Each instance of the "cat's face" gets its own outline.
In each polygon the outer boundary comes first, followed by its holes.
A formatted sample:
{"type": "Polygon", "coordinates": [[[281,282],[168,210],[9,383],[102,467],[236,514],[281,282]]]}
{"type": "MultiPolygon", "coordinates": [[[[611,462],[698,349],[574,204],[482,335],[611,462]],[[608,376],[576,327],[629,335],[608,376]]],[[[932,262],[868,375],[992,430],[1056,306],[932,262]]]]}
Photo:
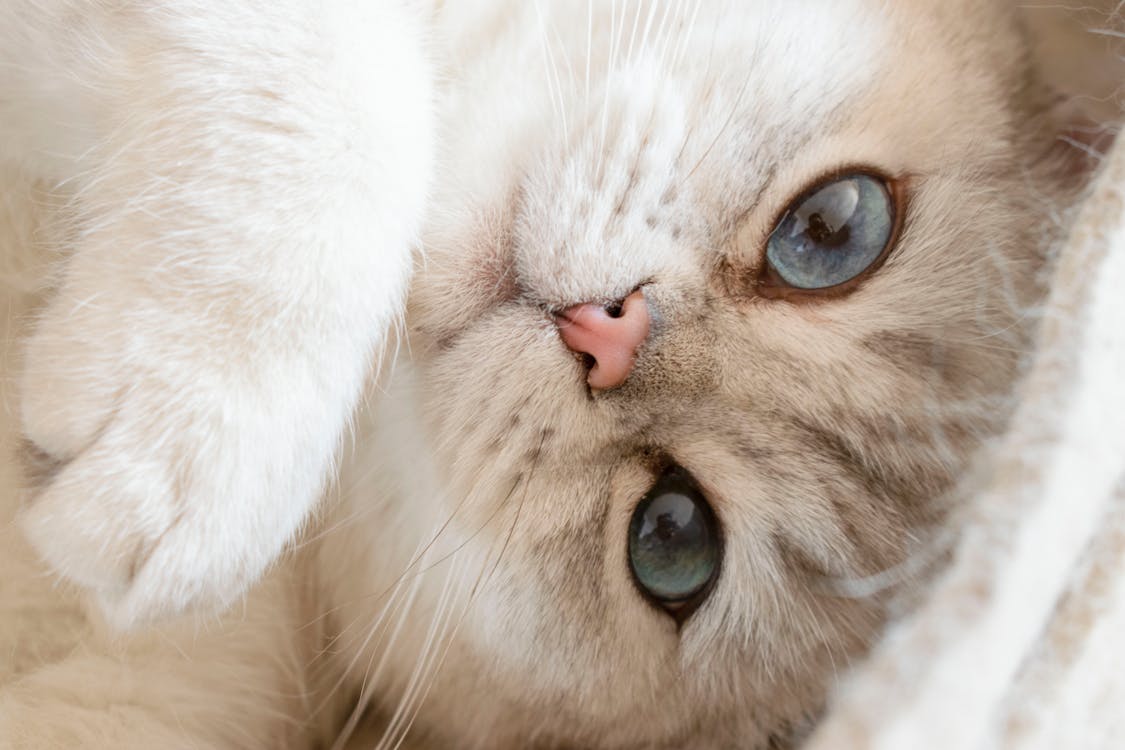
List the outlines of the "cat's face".
{"type": "MultiPolygon", "coordinates": [[[[980,3],[830,2],[701,3],[678,9],[612,8],[512,7],[511,29],[494,28],[494,58],[464,66],[473,94],[451,104],[448,159],[408,319],[421,410],[448,542],[465,570],[450,597],[461,601],[421,713],[425,734],[468,745],[744,747],[786,740],[819,705],[832,678],[865,648],[884,616],[885,601],[870,578],[901,564],[942,518],[940,499],[981,439],[1005,417],[1005,399],[1026,334],[1023,318],[1040,262],[1041,228],[1029,215],[1028,185],[1054,193],[1036,169],[1047,139],[1028,126],[1020,45],[1009,17],[980,3]],[[869,175],[901,223],[891,249],[856,282],[826,293],[789,294],[767,267],[766,246],[779,218],[813,185],[857,173],[869,175]],[[709,548],[720,560],[687,617],[643,591],[629,561],[630,524],[639,503],[670,466],[689,472],[715,519],[709,548]],[[591,392],[585,364],[561,342],[553,314],[575,303],[617,301],[641,287],[652,325],[629,377],[618,389],[591,392]]],[[[388,658],[403,687],[422,657],[405,647],[388,658]]],[[[439,611],[437,583],[431,589],[422,612],[439,611]]]]}

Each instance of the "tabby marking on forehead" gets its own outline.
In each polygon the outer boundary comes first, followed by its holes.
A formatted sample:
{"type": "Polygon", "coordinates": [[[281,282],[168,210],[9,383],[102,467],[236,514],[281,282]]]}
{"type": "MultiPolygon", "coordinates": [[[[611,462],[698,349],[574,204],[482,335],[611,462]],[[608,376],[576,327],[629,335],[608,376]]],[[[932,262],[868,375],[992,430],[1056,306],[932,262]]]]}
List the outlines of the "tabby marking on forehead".
{"type": "Polygon", "coordinates": [[[652,232],[667,223],[678,245],[687,222],[699,227],[698,214],[714,222],[688,241],[714,243],[717,229],[737,225],[739,217],[759,202],[751,197],[764,191],[777,159],[784,159],[804,141],[817,137],[848,99],[868,87],[885,54],[882,23],[858,3],[820,9],[847,22],[848,34],[839,35],[820,25],[810,27],[803,13],[787,4],[770,5],[745,28],[726,28],[720,14],[697,20],[692,28],[699,38],[684,38],[682,59],[651,59],[644,54],[622,64],[622,71],[607,78],[603,93],[591,94],[587,105],[594,113],[577,119],[565,151],[542,164],[529,176],[527,205],[518,225],[519,275],[526,287],[546,295],[548,304],[561,307],[576,301],[619,298],[639,283],[656,275],[674,253],[665,234],[652,232]],[[746,58],[735,65],[712,57],[746,58]],[[747,35],[759,45],[746,45],[747,35]],[[701,59],[689,58],[698,49],[701,59]],[[708,37],[710,22],[717,26],[708,37]],[[777,80],[787,81],[779,91],[777,80]]]}

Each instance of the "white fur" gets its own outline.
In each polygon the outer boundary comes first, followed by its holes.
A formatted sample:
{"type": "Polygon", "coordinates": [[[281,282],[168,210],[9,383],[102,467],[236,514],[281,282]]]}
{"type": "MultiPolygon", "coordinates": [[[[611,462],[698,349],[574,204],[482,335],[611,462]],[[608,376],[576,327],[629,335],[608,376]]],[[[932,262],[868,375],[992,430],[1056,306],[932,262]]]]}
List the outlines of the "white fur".
{"type": "Polygon", "coordinates": [[[431,144],[430,84],[419,20],[398,3],[148,3],[140,6],[19,1],[0,9],[0,69],[8,76],[0,90],[21,96],[0,109],[6,156],[65,178],[77,216],[72,253],[29,342],[21,399],[23,429],[34,443],[66,466],[24,516],[24,529],[51,567],[94,591],[101,607],[118,627],[198,605],[221,609],[256,580],[308,517],[332,466],[333,454],[374,357],[400,308],[428,179],[431,144]]]}
{"type": "MultiPolygon", "coordinates": [[[[573,359],[558,340],[546,310],[581,300],[611,299],[649,281],[674,303],[702,296],[714,243],[753,247],[787,201],[826,170],[860,162],[935,174],[921,198],[923,231],[947,221],[974,169],[1004,162],[1008,144],[988,139],[1001,84],[988,75],[886,107],[965,64],[920,28],[885,19],[877,3],[578,3],[249,0],[135,3],[16,0],[0,7],[0,173],[20,224],[0,239],[45,279],[40,309],[22,285],[6,289],[9,307],[32,320],[25,350],[19,324],[9,330],[7,372],[20,371],[2,447],[25,458],[24,434],[56,475],[25,493],[26,507],[0,538],[12,583],[0,582],[0,650],[20,657],[0,666],[0,747],[300,747],[347,737],[371,704],[390,747],[423,723],[433,746],[511,746],[568,733],[570,744],[676,743],[710,729],[700,748],[766,742],[772,729],[743,707],[769,704],[749,676],[804,667],[800,652],[821,643],[821,619],[790,601],[765,533],[792,520],[751,478],[752,506],[726,510],[740,546],[712,599],[682,631],[640,599],[613,543],[600,546],[606,632],[583,631],[582,612],[560,612],[558,582],[535,571],[535,544],[605,512],[604,534],[617,541],[650,478],[635,462],[608,471],[595,449],[635,435],[587,407],[573,359]],[[535,477],[490,472],[476,427],[504,424],[489,408],[528,395],[496,454],[512,464],[539,439],[526,423],[553,424],[563,460],[532,462],[535,477]],[[394,337],[424,217],[426,254],[412,299],[412,326],[470,332],[457,344],[472,357],[426,370],[422,332],[394,337]],[[520,189],[526,202],[502,273],[469,286],[484,264],[476,243],[508,218],[520,189]],[[646,220],[671,182],[689,206],[662,223],[646,220]],[[738,206],[751,206],[733,240],[705,232],[738,206]],[[512,273],[525,296],[517,310],[487,301],[512,273]],[[925,70],[891,63],[919,45],[934,58],[925,70]],[[78,606],[79,591],[92,592],[110,627],[78,606]],[[694,241],[686,252],[668,237],[677,221],[694,241]],[[323,494],[330,502],[321,524],[306,524],[323,494]],[[855,100],[868,104],[838,123],[828,119],[855,100]],[[356,404],[372,370],[379,376],[357,417],[356,404]],[[55,253],[47,270],[34,265],[45,245],[55,253]],[[199,620],[161,620],[184,611],[205,613],[199,620]],[[947,149],[971,163],[948,169],[947,149]],[[773,176],[772,148],[787,153],[773,176]],[[384,354],[402,344],[397,368],[384,354]],[[353,419],[355,444],[340,442],[353,419]]],[[[952,264],[923,241],[895,270],[914,285],[873,280],[875,294],[820,312],[765,305],[745,339],[686,348],[685,364],[712,357],[741,376],[743,349],[807,339],[814,366],[849,368],[854,350],[844,324],[877,331],[919,292],[942,301],[923,311],[938,332],[969,303],[938,295],[952,264]]],[[[885,377],[861,383],[854,400],[882,406],[933,393],[885,377]]],[[[725,468],[721,440],[687,433],[681,453],[701,466],[725,468]]],[[[784,696],[786,721],[804,712],[800,685],[784,696]]],[[[808,536],[832,552],[835,539],[810,516],[808,536]]],[[[985,310],[983,327],[1008,323],[1011,308],[985,310]]],[[[17,513],[14,491],[4,497],[5,523],[17,513]]]]}

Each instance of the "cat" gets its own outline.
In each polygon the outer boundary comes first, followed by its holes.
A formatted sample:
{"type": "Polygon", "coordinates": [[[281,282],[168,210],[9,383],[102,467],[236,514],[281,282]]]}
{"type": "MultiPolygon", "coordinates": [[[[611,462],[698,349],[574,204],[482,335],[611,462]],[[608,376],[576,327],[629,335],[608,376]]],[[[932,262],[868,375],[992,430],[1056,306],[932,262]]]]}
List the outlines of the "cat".
{"type": "Polygon", "coordinates": [[[366,735],[375,747],[792,747],[813,724],[836,678],[872,643],[895,598],[879,581],[918,558],[949,518],[948,495],[978,447],[1005,424],[1053,231],[1043,206],[1066,206],[1075,191],[1074,159],[1058,153],[1059,122],[1012,7],[980,2],[515,2],[101,2],[18,0],[0,6],[0,100],[11,337],[5,371],[20,374],[9,418],[9,511],[0,612],[0,747],[341,747],[366,735]]]}

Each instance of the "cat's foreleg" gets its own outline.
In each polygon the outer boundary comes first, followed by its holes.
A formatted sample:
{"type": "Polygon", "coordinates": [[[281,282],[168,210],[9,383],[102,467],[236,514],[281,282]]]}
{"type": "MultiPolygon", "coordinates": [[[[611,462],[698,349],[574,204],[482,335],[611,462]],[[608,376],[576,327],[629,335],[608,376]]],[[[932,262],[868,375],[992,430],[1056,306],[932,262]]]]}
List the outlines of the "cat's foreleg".
{"type": "Polygon", "coordinates": [[[0,666],[0,750],[46,750],[50,748],[145,750],[184,748],[239,750],[246,748],[306,748],[328,735],[335,705],[332,692],[316,693],[310,686],[309,666],[317,649],[316,619],[298,610],[290,583],[273,574],[253,591],[244,605],[204,625],[188,622],[122,638],[89,632],[59,660],[28,668],[14,680],[5,681],[0,666]]]}
{"type": "MultiPolygon", "coordinates": [[[[44,56],[43,88],[31,97],[49,111],[56,97],[83,97],[89,149],[73,155],[76,220],[73,249],[28,342],[21,406],[24,431],[47,479],[23,513],[22,526],[42,556],[60,573],[92,590],[109,619],[120,626],[194,606],[225,607],[261,574],[304,522],[322,489],[359,392],[401,307],[411,265],[410,249],[426,195],[431,146],[431,93],[420,22],[399,2],[236,0],[183,3],[154,1],[128,4],[68,3],[71,36],[88,44],[81,68],[67,55],[44,56]]],[[[30,18],[60,4],[31,0],[12,4],[30,18]]]]}

